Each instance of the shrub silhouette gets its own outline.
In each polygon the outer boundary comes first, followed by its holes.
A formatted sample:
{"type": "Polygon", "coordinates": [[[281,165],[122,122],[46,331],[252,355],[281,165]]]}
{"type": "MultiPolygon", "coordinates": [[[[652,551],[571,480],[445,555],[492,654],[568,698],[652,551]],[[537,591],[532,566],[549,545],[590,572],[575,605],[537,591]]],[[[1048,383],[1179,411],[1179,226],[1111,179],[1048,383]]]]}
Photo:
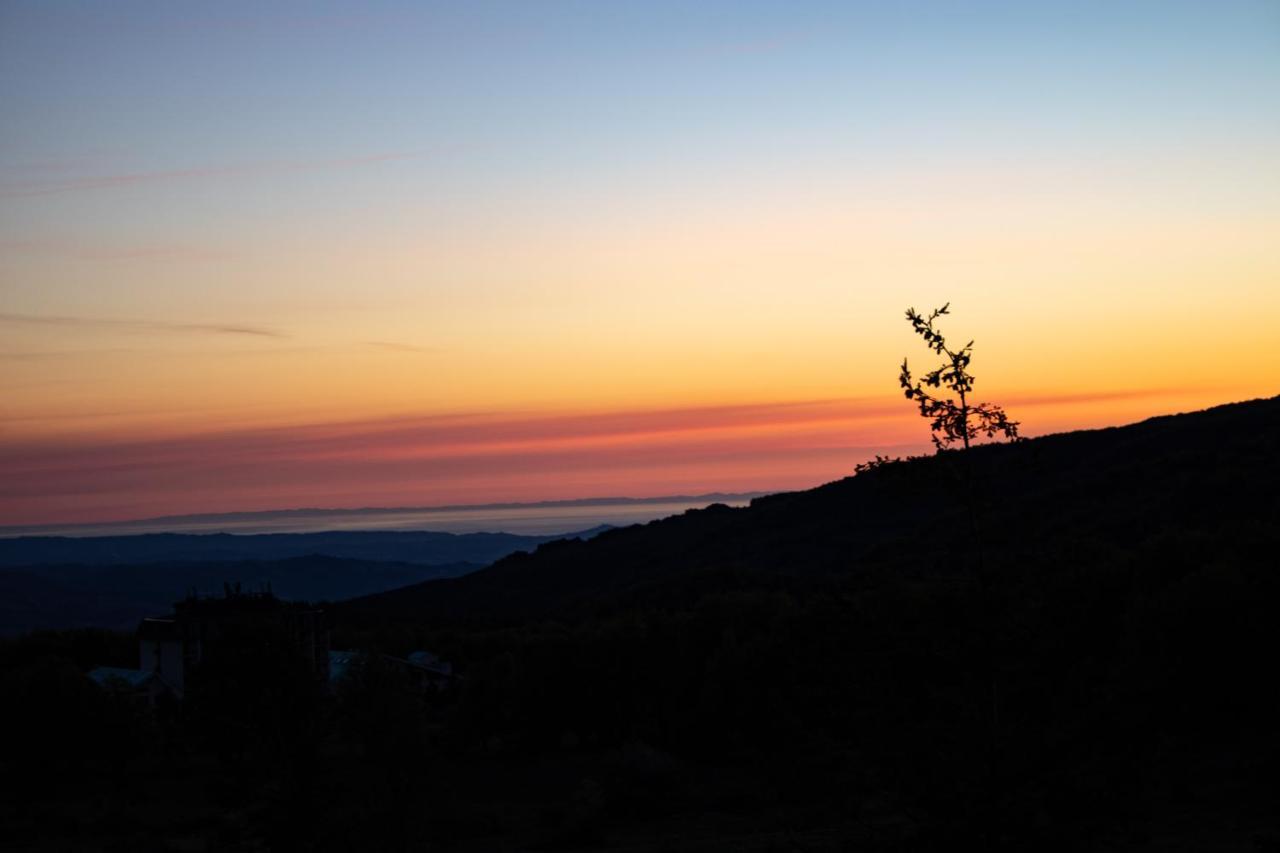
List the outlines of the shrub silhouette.
{"type": "MultiPolygon", "coordinates": [[[[954,449],[958,443],[967,451],[978,438],[1019,440],[1017,421],[1012,421],[1000,405],[985,402],[973,403],[970,399],[976,379],[969,369],[974,341],[953,350],[934,322],[950,313],[948,303],[924,316],[911,307],[905,314],[914,331],[943,362],[916,379],[904,357],[898,381],[907,399],[917,403],[921,416],[930,419],[931,439],[938,453],[954,449]]],[[[984,847],[989,847],[1002,830],[998,803],[1003,795],[1000,744],[1002,737],[1000,668],[995,636],[999,613],[991,592],[992,581],[985,564],[980,505],[974,494],[975,475],[970,457],[965,453],[960,474],[973,558],[973,577],[977,586],[980,605],[981,657],[988,696],[986,702],[986,779],[979,817],[984,847]]],[[[859,472],[877,467],[886,461],[880,457],[857,468],[859,472]]]]}
{"type": "Polygon", "coordinates": [[[972,356],[973,340],[956,350],[950,348],[941,332],[934,325],[938,318],[949,314],[949,302],[925,316],[910,307],[906,313],[906,318],[932,351],[943,358],[942,364],[925,374],[918,380],[913,378],[907,359],[903,360],[899,381],[907,399],[915,401],[922,416],[930,419],[931,437],[937,451],[951,449],[959,442],[966,450],[977,437],[995,438],[1000,435],[1014,442],[1018,439],[1018,422],[1010,420],[1002,407],[989,403],[971,403],[969,399],[976,378],[968,371],[972,356]],[[928,389],[946,389],[958,399],[942,396],[928,389]]]}

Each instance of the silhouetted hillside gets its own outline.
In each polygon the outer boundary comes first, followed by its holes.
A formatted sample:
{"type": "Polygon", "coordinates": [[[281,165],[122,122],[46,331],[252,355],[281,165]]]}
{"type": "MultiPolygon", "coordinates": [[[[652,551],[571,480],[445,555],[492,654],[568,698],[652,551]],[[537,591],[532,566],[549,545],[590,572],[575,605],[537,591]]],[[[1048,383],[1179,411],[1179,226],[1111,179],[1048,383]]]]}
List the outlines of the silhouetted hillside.
{"type": "MultiPolygon", "coordinates": [[[[488,622],[565,614],[575,607],[610,608],[647,596],[665,597],[703,573],[765,575],[810,581],[831,576],[851,576],[864,585],[911,581],[951,583],[964,577],[968,544],[960,456],[946,455],[910,460],[808,491],[757,498],[746,508],[711,507],[643,525],[608,531],[589,541],[558,541],[529,554],[515,554],[465,578],[427,583],[354,602],[349,615],[458,622],[488,622]]],[[[971,453],[986,558],[992,570],[1020,584],[1061,572],[1123,564],[1137,558],[1160,559],[1172,539],[1213,542],[1219,556],[1239,550],[1263,527],[1272,533],[1280,500],[1280,458],[1274,438],[1280,434],[1280,397],[1181,415],[1160,417],[1129,426],[1048,436],[1016,444],[979,447],[971,453]]]]}
{"type": "MultiPolygon", "coordinates": [[[[646,833],[656,814],[678,814],[706,828],[709,814],[732,814],[753,832],[794,832],[795,849],[1274,849],[1280,836],[1280,739],[1271,680],[1273,649],[1280,648],[1280,450],[1280,399],[1267,399],[1104,430],[1071,433],[893,464],[809,491],[756,499],[749,508],[715,507],[581,541],[555,542],[467,576],[375,595],[338,608],[346,642],[431,647],[454,660],[468,681],[451,731],[478,750],[566,763],[612,748],[641,750],[643,771],[609,771],[591,819],[578,816],[569,793],[556,839],[627,839],[646,833]],[[975,500],[972,522],[966,499],[969,463],[975,500]],[[699,775],[723,767],[732,780],[699,775]]],[[[466,811],[466,795],[459,789],[447,808],[466,811]]]]}

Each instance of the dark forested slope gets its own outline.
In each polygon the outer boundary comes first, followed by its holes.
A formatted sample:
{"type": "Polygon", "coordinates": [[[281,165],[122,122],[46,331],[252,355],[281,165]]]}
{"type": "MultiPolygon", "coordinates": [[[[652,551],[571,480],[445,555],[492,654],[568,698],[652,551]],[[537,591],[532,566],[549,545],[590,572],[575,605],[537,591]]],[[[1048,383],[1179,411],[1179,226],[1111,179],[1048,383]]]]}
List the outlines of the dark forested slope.
{"type": "Polygon", "coordinates": [[[692,575],[711,571],[809,578],[854,574],[863,584],[908,579],[955,579],[968,574],[975,557],[965,496],[970,465],[979,539],[987,569],[998,574],[1043,573],[1124,562],[1141,553],[1176,564],[1191,559],[1220,559],[1275,531],[1280,503],[1279,397],[1149,420],[1129,426],[1048,436],[1015,444],[978,447],[967,456],[948,454],[896,464],[807,491],[760,498],[741,510],[718,506],[643,525],[609,531],[588,541],[561,541],[503,559],[487,569],[456,580],[433,581],[354,602],[347,615],[456,622],[501,621],[556,614],[584,603],[596,607],[636,594],[664,580],[687,583],[692,575]]]}
{"type": "MultiPolygon", "coordinates": [[[[1279,849],[1280,738],[1270,674],[1280,639],[1280,399],[1266,399],[1104,430],[1070,433],[892,464],[812,490],[757,499],[748,509],[717,507],[513,556],[466,577],[422,584],[349,602],[336,611],[343,642],[430,647],[455,661],[467,680],[453,729],[459,743],[498,754],[573,757],[581,750],[640,744],[692,766],[731,768],[742,789],[662,802],[678,814],[734,813],[773,829],[797,826],[879,849],[1279,849]]],[[[621,783],[605,793],[606,834],[625,836],[652,808],[638,791],[621,783]]]]}

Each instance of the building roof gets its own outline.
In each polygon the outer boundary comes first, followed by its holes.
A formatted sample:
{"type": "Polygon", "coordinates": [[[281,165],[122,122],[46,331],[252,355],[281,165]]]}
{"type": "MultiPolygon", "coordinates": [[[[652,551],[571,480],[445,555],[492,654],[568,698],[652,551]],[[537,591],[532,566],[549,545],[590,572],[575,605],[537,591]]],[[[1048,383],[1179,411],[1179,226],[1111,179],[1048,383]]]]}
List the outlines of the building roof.
{"type": "Polygon", "coordinates": [[[347,674],[352,663],[358,660],[361,656],[361,652],[338,650],[330,650],[329,655],[329,678],[331,683],[335,683],[343,679],[347,674]]]}
{"type": "Polygon", "coordinates": [[[168,618],[147,617],[141,620],[138,629],[138,635],[140,639],[155,641],[162,640],[178,639],[182,636],[180,627],[174,619],[168,618]]]}
{"type": "Polygon", "coordinates": [[[452,664],[440,660],[437,655],[426,651],[415,651],[408,655],[407,662],[414,666],[442,676],[452,676],[452,664]]]}
{"type": "Polygon", "coordinates": [[[103,687],[116,686],[124,686],[135,689],[141,689],[149,685],[152,680],[160,677],[154,672],[143,670],[113,667],[97,667],[88,673],[88,677],[96,683],[103,687]]]}

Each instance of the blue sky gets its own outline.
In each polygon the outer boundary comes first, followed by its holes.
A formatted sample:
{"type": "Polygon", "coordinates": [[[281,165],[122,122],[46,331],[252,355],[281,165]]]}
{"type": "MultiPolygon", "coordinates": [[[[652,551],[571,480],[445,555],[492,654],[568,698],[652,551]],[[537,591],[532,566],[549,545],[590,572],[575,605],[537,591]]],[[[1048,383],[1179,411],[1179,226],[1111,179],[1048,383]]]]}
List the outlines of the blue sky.
{"type": "Polygon", "coordinates": [[[629,160],[674,167],[794,153],[798,142],[815,157],[1018,156],[1208,141],[1245,130],[1276,133],[1280,10],[1275,3],[975,3],[833,4],[667,3],[525,3],[501,4],[135,4],[4,3],[0,58],[0,95],[7,115],[0,153],[8,170],[43,162],[93,160],[151,170],[412,153],[473,175],[610,169],[629,160]]]}
{"type": "Polygon", "coordinates": [[[34,521],[72,510],[97,519],[173,505],[194,512],[300,505],[319,498],[299,470],[248,465],[257,480],[188,492],[179,470],[156,469],[154,482],[88,486],[61,461],[128,439],[143,460],[256,428],[360,436],[387,418],[496,417],[527,425],[530,411],[561,425],[589,415],[630,423],[656,411],[698,411],[697,427],[654,427],[642,438],[614,433],[574,478],[548,478],[548,429],[527,435],[527,480],[498,477],[489,465],[508,433],[469,451],[416,432],[387,459],[349,475],[331,503],[441,503],[614,494],[642,475],[646,494],[800,486],[834,477],[875,449],[909,444],[908,424],[880,425],[881,402],[909,340],[901,309],[953,302],[965,333],[982,341],[986,386],[1043,409],[1024,412],[1029,432],[1089,425],[1279,390],[1280,361],[1271,320],[1280,306],[1280,5],[1274,2],[868,3],[76,3],[0,2],[0,452],[34,462],[0,514],[34,521]],[[391,481],[382,466],[452,454],[447,479],[391,481]],[[701,437],[710,428],[730,431],[751,448],[712,465],[701,437]],[[811,413],[747,429],[737,420],[756,410],[811,413]]]}

